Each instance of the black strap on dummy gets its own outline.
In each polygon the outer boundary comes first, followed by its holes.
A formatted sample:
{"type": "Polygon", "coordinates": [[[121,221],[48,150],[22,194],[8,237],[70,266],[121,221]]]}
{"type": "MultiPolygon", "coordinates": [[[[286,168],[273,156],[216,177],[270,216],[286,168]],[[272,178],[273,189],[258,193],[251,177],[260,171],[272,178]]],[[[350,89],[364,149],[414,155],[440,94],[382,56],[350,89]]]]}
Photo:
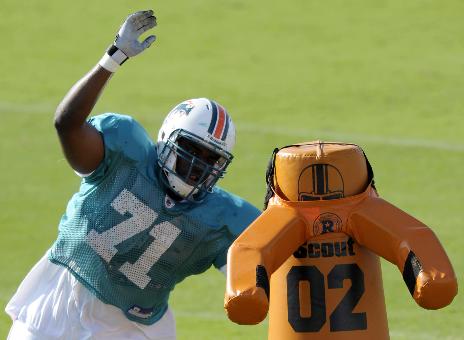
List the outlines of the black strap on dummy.
{"type": "Polygon", "coordinates": [[[265,176],[266,184],[266,192],[264,200],[264,210],[266,210],[270,199],[274,194],[275,189],[274,186],[274,182],[273,177],[274,179],[275,163],[275,158],[276,154],[279,150],[279,148],[275,148],[273,151],[267,167],[265,176]]]}
{"type": "Polygon", "coordinates": [[[265,178],[266,182],[267,188],[264,200],[264,210],[266,210],[268,205],[269,200],[274,196],[275,192],[274,180],[275,168],[275,158],[277,153],[282,149],[294,146],[300,146],[298,145],[289,145],[279,148],[275,148],[273,151],[266,170],[265,178]]]}

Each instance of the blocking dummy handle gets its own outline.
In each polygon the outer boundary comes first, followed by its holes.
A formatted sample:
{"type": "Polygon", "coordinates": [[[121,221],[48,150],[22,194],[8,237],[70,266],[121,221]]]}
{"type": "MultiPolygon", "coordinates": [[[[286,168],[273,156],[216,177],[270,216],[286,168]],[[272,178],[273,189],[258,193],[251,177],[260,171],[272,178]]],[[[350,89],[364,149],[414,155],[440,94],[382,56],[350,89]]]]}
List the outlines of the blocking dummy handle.
{"type": "Polygon", "coordinates": [[[269,306],[269,276],[288,259],[288,256],[306,240],[306,226],[304,220],[294,208],[279,206],[271,206],[246,229],[235,241],[229,249],[227,267],[227,286],[224,303],[224,307],[230,320],[239,324],[257,324],[266,318],[269,306]]]}
{"type": "Polygon", "coordinates": [[[355,211],[351,215],[349,219],[349,228],[354,237],[359,244],[366,247],[396,265],[403,274],[403,278],[414,300],[422,307],[428,309],[437,309],[442,308],[450,304],[457,293],[457,281],[454,271],[445,251],[433,231],[424,224],[393,205],[380,198],[371,198],[365,202],[355,211]]]}

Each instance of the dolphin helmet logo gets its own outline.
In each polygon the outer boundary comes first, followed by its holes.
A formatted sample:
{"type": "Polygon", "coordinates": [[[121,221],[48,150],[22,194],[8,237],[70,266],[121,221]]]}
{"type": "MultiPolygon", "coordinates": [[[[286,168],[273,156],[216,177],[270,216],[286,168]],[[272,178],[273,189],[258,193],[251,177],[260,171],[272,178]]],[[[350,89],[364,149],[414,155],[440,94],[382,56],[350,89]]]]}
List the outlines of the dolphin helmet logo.
{"type": "Polygon", "coordinates": [[[186,115],[188,115],[190,112],[194,107],[193,103],[186,101],[188,102],[184,102],[176,106],[172,111],[173,114],[186,115]]]}

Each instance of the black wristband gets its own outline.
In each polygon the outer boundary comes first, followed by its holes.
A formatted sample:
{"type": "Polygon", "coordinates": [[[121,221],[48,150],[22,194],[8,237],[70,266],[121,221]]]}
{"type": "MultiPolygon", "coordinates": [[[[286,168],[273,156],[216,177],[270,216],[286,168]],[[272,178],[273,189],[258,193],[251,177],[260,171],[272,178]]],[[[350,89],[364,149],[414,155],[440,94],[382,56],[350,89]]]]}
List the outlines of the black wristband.
{"type": "Polygon", "coordinates": [[[127,55],[114,45],[113,45],[108,48],[107,53],[112,59],[120,65],[121,65],[129,58],[127,55]]]}

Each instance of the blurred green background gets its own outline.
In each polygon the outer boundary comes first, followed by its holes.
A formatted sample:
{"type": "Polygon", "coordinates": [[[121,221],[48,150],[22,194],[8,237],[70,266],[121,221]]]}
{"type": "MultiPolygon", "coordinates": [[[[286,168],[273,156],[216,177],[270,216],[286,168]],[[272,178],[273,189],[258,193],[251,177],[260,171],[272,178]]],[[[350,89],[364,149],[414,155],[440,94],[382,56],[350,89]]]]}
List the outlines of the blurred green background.
{"type": "MultiPolygon", "coordinates": [[[[258,0],[132,1],[0,0],[0,209],[0,304],[3,308],[24,276],[55,239],[59,219],[69,198],[78,187],[79,181],[63,159],[52,123],[55,107],[69,88],[99,60],[126,16],[136,10],[153,8],[158,18],[157,42],[145,53],[127,62],[111,81],[94,112],[119,112],[133,115],[155,136],[165,114],[177,103],[191,97],[210,97],[223,104],[233,117],[238,129],[235,159],[221,185],[261,207],[265,190],[264,173],[272,148],[292,143],[318,139],[359,143],[364,148],[375,170],[378,189],[383,197],[431,226],[446,249],[461,283],[464,269],[463,181],[464,151],[464,76],[464,2],[423,0],[333,1],[296,0],[277,2],[258,0]]],[[[210,270],[206,274],[185,280],[173,293],[171,304],[176,316],[179,339],[266,339],[267,325],[238,326],[228,321],[222,307],[225,279],[218,271],[210,270]]],[[[391,339],[463,339],[464,298],[459,294],[450,306],[438,311],[424,311],[412,300],[397,268],[383,260],[384,285],[391,339]]],[[[11,322],[5,313],[0,314],[0,337],[6,337],[11,322]]]]}

